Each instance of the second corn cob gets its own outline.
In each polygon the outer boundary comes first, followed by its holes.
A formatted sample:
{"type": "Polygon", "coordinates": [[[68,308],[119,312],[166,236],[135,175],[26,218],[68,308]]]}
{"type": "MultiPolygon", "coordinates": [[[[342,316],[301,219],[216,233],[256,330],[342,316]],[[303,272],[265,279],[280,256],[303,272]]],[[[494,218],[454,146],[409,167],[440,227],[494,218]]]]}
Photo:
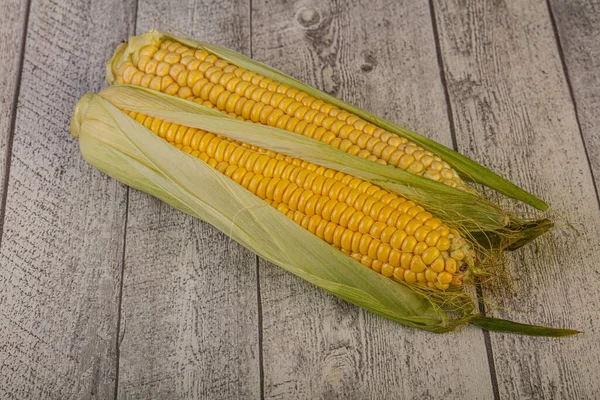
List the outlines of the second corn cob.
{"type": "Polygon", "coordinates": [[[199,158],[244,187],[292,219],[304,228],[377,272],[400,281],[445,290],[452,284],[458,287],[463,282],[464,274],[475,261],[475,253],[456,230],[451,229],[414,202],[386,191],[370,183],[346,174],[264,149],[231,140],[205,131],[176,124],[133,112],[127,112],[129,116],[184,152],[199,158]]]}

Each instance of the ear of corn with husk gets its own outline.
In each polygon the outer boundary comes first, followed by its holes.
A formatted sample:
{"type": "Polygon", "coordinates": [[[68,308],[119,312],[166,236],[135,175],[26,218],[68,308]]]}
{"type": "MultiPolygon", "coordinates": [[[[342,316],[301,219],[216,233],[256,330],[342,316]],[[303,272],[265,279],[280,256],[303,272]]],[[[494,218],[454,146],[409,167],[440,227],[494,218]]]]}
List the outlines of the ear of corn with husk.
{"type": "MultiPolygon", "coordinates": [[[[157,123],[218,134],[222,144],[237,143],[258,148],[265,154],[293,157],[297,165],[311,165],[315,168],[330,168],[329,172],[342,171],[351,179],[363,178],[381,197],[381,188],[388,191],[388,201],[397,194],[418,204],[413,207],[423,221],[430,219],[429,228],[420,230],[423,235],[442,221],[452,229],[454,253],[444,255],[448,272],[456,272],[456,263],[448,264],[454,256],[468,269],[467,274],[480,272],[474,250],[484,251],[518,248],[551,227],[549,220],[525,220],[505,211],[466,188],[459,189],[394,167],[352,155],[322,142],[280,128],[241,121],[214,109],[212,103],[201,104],[141,87],[117,84],[96,95],[88,94],[77,105],[71,128],[74,136],[79,137],[82,154],[87,161],[109,175],[131,186],[149,193],[185,212],[208,222],[269,261],[350,302],[382,316],[408,325],[441,333],[467,322],[487,329],[537,335],[562,336],[577,332],[521,324],[485,317],[476,313],[472,302],[462,289],[463,271],[455,273],[450,290],[441,291],[405,284],[416,282],[416,276],[432,288],[447,289],[451,278],[447,271],[437,275],[432,271],[441,259],[441,272],[445,265],[439,250],[421,247],[406,271],[401,268],[399,258],[392,262],[393,252],[398,258],[401,250],[393,250],[378,233],[369,250],[368,262],[345,247],[324,235],[307,227],[308,216],[298,219],[298,212],[265,197],[265,185],[261,194],[235,178],[235,165],[213,159],[192,149],[172,146],[160,137],[157,123]],[[430,281],[425,282],[425,272],[429,273],[430,281]],[[370,267],[365,269],[357,260],[370,267]],[[411,269],[422,272],[415,275],[411,269]]],[[[175,40],[192,48],[208,50],[224,59],[332,103],[444,157],[465,179],[486,184],[502,193],[541,209],[548,207],[542,201],[518,188],[470,160],[412,132],[403,129],[300,83],[270,68],[225,49],[152,31],[121,45],[107,67],[107,79],[111,83],[123,78],[115,77],[124,70],[120,65],[138,57],[141,49],[161,39],[175,40]]],[[[404,225],[398,223],[398,237],[405,238],[404,225]]],[[[352,234],[351,229],[340,225],[336,231],[352,234]]],[[[420,222],[416,222],[405,230],[416,229],[420,222]]]]}
{"type": "MultiPolygon", "coordinates": [[[[88,94],[81,99],[76,108],[71,125],[72,134],[79,139],[81,153],[87,162],[125,184],[148,193],[191,215],[206,221],[265,259],[349,302],[389,319],[411,326],[435,332],[445,332],[467,322],[492,330],[498,330],[536,335],[563,336],[575,333],[575,331],[517,324],[513,322],[484,317],[474,312],[475,308],[467,295],[460,291],[426,292],[400,282],[396,282],[372,271],[310,233],[204,162],[175,148],[129,117],[103,97],[111,98],[122,88],[112,88],[99,95],[88,94]]],[[[153,114],[153,105],[149,104],[145,111],[153,114]]],[[[256,127],[246,123],[246,129],[251,130],[256,127]]]]}

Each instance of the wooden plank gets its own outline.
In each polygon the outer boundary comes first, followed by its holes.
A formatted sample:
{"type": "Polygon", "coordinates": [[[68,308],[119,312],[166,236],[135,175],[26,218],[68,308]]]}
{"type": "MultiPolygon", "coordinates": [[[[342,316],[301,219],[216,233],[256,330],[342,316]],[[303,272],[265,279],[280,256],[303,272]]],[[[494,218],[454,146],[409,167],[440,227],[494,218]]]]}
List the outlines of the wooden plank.
{"type": "Polygon", "coordinates": [[[517,2],[445,1],[436,0],[434,9],[439,29],[442,55],[460,150],[549,201],[558,216],[568,219],[579,231],[579,235],[565,227],[539,241],[539,249],[532,245],[510,255],[511,269],[517,277],[514,283],[516,294],[488,292],[490,303],[499,305],[489,310],[494,316],[579,329],[586,333],[566,339],[540,339],[511,335],[491,334],[500,398],[596,398],[600,390],[596,368],[600,361],[600,349],[597,345],[599,294],[597,290],[599,249],[598,244],[600,215],[592,178],[586,159],[546,3],[542,0],[517,2]]]}
{"type": "Polygon", "coordinates": [[[580,127],[585,143],[593,172],[597,193],[600,186],[600,137],[597,133],[600,122],[600,97],[597,92],[600,85],[600,2],[592,0],[580,0],[560,1],[550,0],[552,14],[555,20],[561,46],[568,74],[569,82],[572,88],[580,127]]]}
{"type": "MultiPolygon", "coordinates": [[[[141,192],[130,190],[122,311],[118,397],[123,399],[230,398],[260,398],[256,256],[207,224],[181,213],[141,192]]],[[[159,25],[157,21],[167,23],[194,37],[224,45],[249,54],[249,15],[248,2],[244,0],[229,4],[205,1],[174,5],[159,1],[140,1],[138,11],[138,34],[159,25]]]]}
{"type": "MultiPolygon", "coordinates": [[[[0,3],[0,63],[3,67],[0,71],[0,218],[2,218],[4,206],[4,193],[6,181],[9,153],[13,127],[12,123],[16,107],[16,99],[23,47],[23,36],[25,29],[27,9],[27,1],[8,0],[0,3]]],[[[0,220],[0,230],[2,223],[0,220]]]]}
{"type": "MultiPolygon", "coordinates": [[[[263,316],[263,346],[265,398],[490,398],[493,394],[482,332],[469,328],[445,335],[437,335],[402,326],[362,311],[263,261],[259,270],[263,316]]],[[[382,1],[336,3],[332,2],[303,1],[288,3],[266,0],[253,0],[253,57],[346,100],[415,129],[448,145],[451,141],[443,87],[441,82],[429,9],[427,1],[386,2],[382,1]]]]}
{"type": "Polygon", "coordinates": [[[67,132],[74,103],[87,91],[99,89],[104,79],[104,64],[115,45],[127,35],[133,19],[134,2],[109,1],[84,5],[75,0],[63,1],[47,0],[32,2],[27,36],[10,174],[2,245],[0,251],[0,397],[5,399],[74,398],[107,398],[113,396],[115,387],[117,304],[120,283],[125,211],[125,188],[85,163],[79,153],[77,141],[67,132]]]}

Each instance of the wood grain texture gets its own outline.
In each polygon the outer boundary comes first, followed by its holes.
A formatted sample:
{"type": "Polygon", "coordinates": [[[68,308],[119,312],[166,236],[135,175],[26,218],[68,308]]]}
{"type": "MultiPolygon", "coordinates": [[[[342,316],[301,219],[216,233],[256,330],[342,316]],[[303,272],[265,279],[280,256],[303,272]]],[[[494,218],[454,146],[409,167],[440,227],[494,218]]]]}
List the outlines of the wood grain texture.
{"type": "MultiPolygon", "coordinates": [[[[328,294],[270,264],[261,261],[260,278],[263,318],[264,398],[349,398],[470,398],[489,398],[493,395],[482,331],[468,328],[445,335],[437,335],[405,327],[363,311],[328,294]]],[[[338,2],[253,0],[253,57],[310,84],[366,109],[419,131],[448,145],[452,145],[447,112],[437,59],[429,6],[426,1],[383,2],[338,2]]]]}
{"type": "Polygon", "coordinates": [[[111,50],[128,32],[133,16],[132,2],[112,1],[83,5],[77,1],[49,1],[34,1],[31,7],[15,132],[2,245],[0,251],[0,397],[4,399],[20,399],[107,398],[113,396],[115,384],[117,301],[119,294],[125,210],[125,188],[85,163],[79,153],[77,141],[71,138],[68,128],[73,105],[86,91],[99,89],[104,79],[104,63],[111,50]]]}
{"type": "MultiPolygon", "coordinates": [[[[257,297],[256,256],[209,225],[182,213],[141,192],[130,190],[122,308],[118,398],[139,399],[260,398],[259,331],[257,297]]],[[[248,54],[250,46],[248,1],[221,3],[202,1],[174,5],[160,1],[139,1],[137,33],[156,27],[165,29],[158,21],[168,24],[194,37],[230,47],[248,54]]]]}
{"type": "Polygon", "coordinates": [[[552,0],[550,3],[560,40],[570,84],[572,89],[580,126],[582,132],[595,179],[596,191],[600,185],[600,136],[597,131],[600,124],[600,3],[596,0],[552,0]]]}
{"type": "Polygon", "coordinates": [[[600,270],[597,261],[600,256],[598,244],[600,215],[592,178],[586,159],[546,3],[542,1],[435,1],[435,14],[439,29],[442,55],[455,123],[459,150],[508,177],[513,181],[549,201],[559,215],[569,220],[580,231],[579,235],[565,227],[539,240],[539,247],[529,246],[510,255],[517,295],[494,292],[488,293],[489,300],[498,306],[488,311],[495,316],[514,319],[525,322],[575,328],[584,331],[582,335],[560,340],[497,334],[491,335],[501,398],[597,398],[600,388],[596,366],[600,364],[600,349],[597,345],[600,296],[597,290],[600,270]]]}
{"type": "MultiPolygon", "coordinates": [[[[7,0],[0,3],[0,65],[4,66],[0,70],[0,218],[4,205],[4,193],[6,182],[8,162],[12,132],[12,127],[13,118],[17,104],[16,100],[18,81],[20,75],[23,45],[23,36],[27,10],[27,2],[20,0],[7,0]]],[[[0,230],[2,223],[0,220],[0,230]]]]}

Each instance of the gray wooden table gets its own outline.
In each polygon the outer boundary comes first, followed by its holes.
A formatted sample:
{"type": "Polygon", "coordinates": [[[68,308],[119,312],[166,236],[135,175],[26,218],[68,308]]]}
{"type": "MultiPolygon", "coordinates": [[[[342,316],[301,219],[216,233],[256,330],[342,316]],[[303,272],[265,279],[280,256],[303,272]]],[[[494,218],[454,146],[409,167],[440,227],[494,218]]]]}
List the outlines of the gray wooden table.
{"type": "Polygon", "coordinates": [[[397,399],[600,398],[600,217],[598,195],[600,158],[600,3],[596,0],[519,0],[290,1],[260,0],[171,2],[155,0],[1,0],[0,9],[0,399],[292,398],[397,399]],[[104,66],[116,45],[131,35],[159,26],[161,20],[195,37],[233,48],[346,100],[450,145],[552,203],[555,214],[571,222],[579,232],[564,228],[509,256],[518,294],[486,293],[493,316],[581,329],[585,334],[561,340],[488,333],[469,327],[441,336],[401,326],[353,307],[263,261],[210,226],[174,210],[146,194],[125,187],[84,163],[68,128],[72,108],[82,94],[105,87],[104,66]]]}

